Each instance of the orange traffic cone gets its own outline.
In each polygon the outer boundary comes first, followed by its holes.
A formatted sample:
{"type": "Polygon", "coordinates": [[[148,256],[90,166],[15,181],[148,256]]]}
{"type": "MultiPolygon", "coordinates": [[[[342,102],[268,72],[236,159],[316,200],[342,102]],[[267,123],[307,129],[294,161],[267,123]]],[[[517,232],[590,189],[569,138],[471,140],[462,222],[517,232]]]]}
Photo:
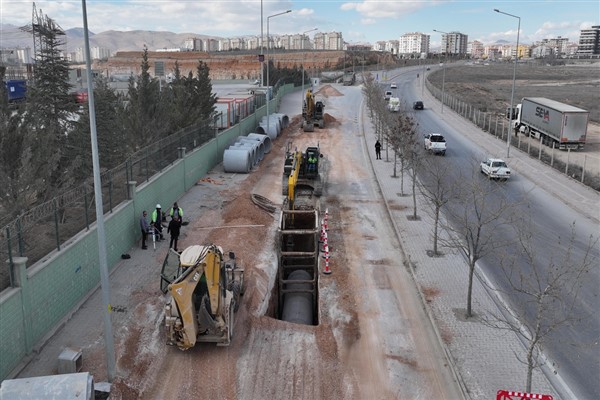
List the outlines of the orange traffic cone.
{"type": "Polygon", "coordinates": [[[326,235],[325,230],[323,226],[323,221],[320,222],[322,222],[321,226],[321,230],[320,234],[319,243],[323,243],[325,235],[326,235]]]}
{"type": "Polygon", "coordinates": [[[324,222],[325,226],[325,229],[328,230],[328,210],[326,207],[325,214],[324,222]]]}

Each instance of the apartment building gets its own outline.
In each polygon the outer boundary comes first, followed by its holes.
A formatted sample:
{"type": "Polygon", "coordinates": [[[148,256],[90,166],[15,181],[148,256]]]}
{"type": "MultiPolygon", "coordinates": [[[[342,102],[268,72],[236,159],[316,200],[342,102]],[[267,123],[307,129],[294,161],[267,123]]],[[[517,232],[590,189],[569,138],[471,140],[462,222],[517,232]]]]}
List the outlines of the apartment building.
{"type": "Polygon", "coordinates": [[[333,32],[325,33],[319,32],[314,35],[314,50],[344,50],[344,43],[343,38],[341,32],[333,32]]]}
{"type": "Polygon", "coordinates": [[[430,45],[430,35],[425,34],[418,32],[414,32],[401,35],[399,39],[398,54],[428,54],[430,45]]]}
{"type": "Polygon", "coordinates": [[[467,47],[467,53],[471,58],[475,59],[479,59],[484,57],[485,53],[485,47],[482,42],[475,40],[471,42],[468,42],[467,47]]]}
{"type": "Polygon", "coordinates": [[[454,55],[466,55],[467,51],[468,35],[453,31],[446,34],[442,34],[442,38],[441,51],[443,54],[454,55]]]}
{"type": "Polygon", "coordinates": [[[589,56],[594,55],[600,55],[600,25],[596,25],[591,27],[590,29],[582,29],[580,32],[579,44],[577,54],[580,55],[585,55],[589,56]]]}

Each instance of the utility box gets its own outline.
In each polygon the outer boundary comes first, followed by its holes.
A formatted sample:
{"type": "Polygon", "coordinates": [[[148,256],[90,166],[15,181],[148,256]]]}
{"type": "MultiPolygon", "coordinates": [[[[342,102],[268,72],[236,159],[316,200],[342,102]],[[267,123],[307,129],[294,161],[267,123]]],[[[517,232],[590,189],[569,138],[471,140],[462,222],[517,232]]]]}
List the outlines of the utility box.
{"type": "Polygon", "coordinates": [[[69,348],[65,348],[59,356],[58,363],[58,373],[63,374],[76,373],[81,371],[82,367],[82,352],[69,348]]]}

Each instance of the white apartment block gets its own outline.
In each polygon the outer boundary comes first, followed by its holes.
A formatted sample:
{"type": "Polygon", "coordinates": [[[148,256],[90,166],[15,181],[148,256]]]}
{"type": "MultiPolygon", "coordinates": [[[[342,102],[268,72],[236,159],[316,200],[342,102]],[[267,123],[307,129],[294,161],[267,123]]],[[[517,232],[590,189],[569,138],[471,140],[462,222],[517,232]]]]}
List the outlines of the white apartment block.
{"type": "Polygon", "coordinates": [[[399,54],[398,53],[399,45],[399,41],[397,40],[390,40],[385,42],[385,51],[395,55],[399,54]]]}
{"type": "Polygon", "coordinates": [[[344,43],[341,32],[333,32],[325,33],[319,32],[314,35],[314,50],[344,50],[344,43]]]}
{"type": "Polygon", "coordinates": [[[462,55],[467,54],[467,49],[468,35],[463,34],[459,32],[450,32],[447,34],[443,34],[442,37],[441,52],[446,54],[453,55],[462,55]]]}
{"type": "Polygon", "coordinates": [[[430,35],[425,34],[418,32],[411,33],[407,33],[400,36],[399,41],[398,54],[428,54],[430,45],[430,35]]]}
{"type": "Polygon", "coordinates": [[[471,58],[475,59],[479,59],[484,57],[485,52],[485,48],[482,42],[475,40],[476,41],[469,42],[467,45],[467,54],[469,54],[471,58]]]}
{"type": "Polygon", "coordinates": [[[553,54],[559,56],[566,55],[567,52],[568,38],[564,38],[560,37],[548,39],[543,39],[540,44],[548,47],[552,49],[553,54]]]}

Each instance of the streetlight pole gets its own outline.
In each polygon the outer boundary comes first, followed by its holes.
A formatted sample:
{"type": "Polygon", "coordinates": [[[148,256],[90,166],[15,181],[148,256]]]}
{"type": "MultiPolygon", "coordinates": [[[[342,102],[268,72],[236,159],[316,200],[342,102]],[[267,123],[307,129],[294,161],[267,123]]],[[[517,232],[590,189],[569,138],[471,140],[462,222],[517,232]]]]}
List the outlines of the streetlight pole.
{"type": "MultiPolygon", "coordinates": [[[[304,82],[305,70],[305,66],[303,62],[302,69],[302,81],[301,100],[301,106],[303,105],[304,97],[304,82]]],[[[307,33],[314,31],[315,31],[319,28],[315,28],[310,30],[309,30],[302,33],[302,40],[301,38],[302,44],[301,49],[304,50],[304,35],[307,33]]]]}
{"type": "Polygon", "coordinates": [[[269,75],[269,50],[270,46],[269,29],[269,20],[274,17],[289,13],[292,11],[287,9],[286,11],[271,15],[267,17],[267,55],[266,59],[267,65],[267,78],[266,93],[267,105],[266,109],[267,121],[267,134],[271,133],[270,132],[269,115],[269,106],[271,98],[270,84],[269,75]]]}
{"type": "Polygon", "coordinates": [[[509,121],[509,132],[507,132],[507,153],[506,157],[509,158],[510,154],[511,141],[510,140],[511,137],[510,130],[514,129],[513,124],[513,116],[514,108],[513,110],[514,100],[515,87],[516,75],[516,70],[519,51],[519,45],[520,27],[521,17],[501,11],[498,9],[494,9],[495,12],[510,16],[518,19],[518,25],[517,36],[516,49],[514,61],[513,72],[512,88],[511,93],[510,110],[509,121]]]}
{"type": "MultiPolygon", "coordinates": [[[[446,66],[444,61],[443,66],[443,79],[442,84],[441,113],[443,113],[444,107],[445,84],[445,74],[446,66]]],[[[444,54],[444,60],[445,62],[447,58],[448,46],[448,39],[446,36],[446,44],[444,54]]],[[[448,35],[448,33],[434,29],[434,32],[442,33],[448,35]]]]}
{"type": "Polygon", "coordinates": [[[260,47],[259,58],[261,58],[260,64],[261,68],[261,87],[264,87],[264,57],[260,57],[261,56],[263,55],[263,51],[264,47],[263,42],[264,44],[263,31],[264,24],[263,21],[263,0],[261,0],[261,34],[260,47]]]}

